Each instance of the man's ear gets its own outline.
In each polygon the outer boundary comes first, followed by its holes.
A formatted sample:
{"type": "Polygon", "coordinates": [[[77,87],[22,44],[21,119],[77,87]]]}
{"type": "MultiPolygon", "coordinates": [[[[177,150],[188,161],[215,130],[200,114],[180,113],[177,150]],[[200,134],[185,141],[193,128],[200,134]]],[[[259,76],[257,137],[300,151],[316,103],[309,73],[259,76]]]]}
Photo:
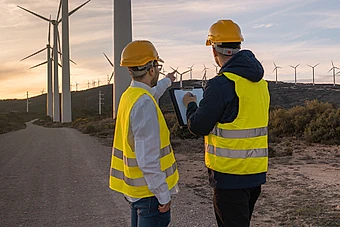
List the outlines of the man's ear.
{"type": "Polygon", "coordinates": [[[155,72],[154,67],[151,67],[149,70],[150,75],[152,75],[153,76],[155,72]]]}

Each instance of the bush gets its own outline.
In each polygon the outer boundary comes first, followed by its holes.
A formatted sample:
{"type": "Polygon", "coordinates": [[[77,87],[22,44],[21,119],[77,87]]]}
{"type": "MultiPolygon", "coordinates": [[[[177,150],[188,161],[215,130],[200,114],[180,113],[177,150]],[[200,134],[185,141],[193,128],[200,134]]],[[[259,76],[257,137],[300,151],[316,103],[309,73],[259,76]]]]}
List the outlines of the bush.
{"type": "Polygon", "coordinates": [[[310,143],[335,144],[340,144],[340,110],[330,103],[323,103],[316,100],[306,101],[304,106],[297,106],[287,110],[283,109],[275,109],[270,112],[269,129],[269,141],[272,142],[278,141],[279,138],[284,137],[294,137],[304,139],[310,143]]]}

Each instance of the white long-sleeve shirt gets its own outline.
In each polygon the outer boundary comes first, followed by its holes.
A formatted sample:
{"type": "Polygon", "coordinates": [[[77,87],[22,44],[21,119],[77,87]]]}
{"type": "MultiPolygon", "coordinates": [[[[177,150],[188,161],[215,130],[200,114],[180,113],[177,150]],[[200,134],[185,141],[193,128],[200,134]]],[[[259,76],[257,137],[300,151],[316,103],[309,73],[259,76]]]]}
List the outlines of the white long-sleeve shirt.
{"type": "MultiPolygon", "coordinates": [[[[160,135],[158,117],[156,107],[152,99],[147,95],[142,95],[136,102],[133,107],[130,114],[129,143],[133,148],[135,152],[137,162],[139,167],[143,173],[144,177],[149,189],[157,198],[160,204],[167,204],[171,199],[169,194],[177,194],[179,190],[177,183],[169,192],[168,186],[165,180],[166,178],[166,174],[160,170],[160,135]]],[[[171,80],[169,78],[165,78],[159,81],[158,81],[156,86],[152,88],[143,83],[132,80],[130,86],[133,87],[145,88],[152,95],[153,95],[158,104],[159,99],[171,84],[171,80]]],[[[124,196],[131,202],[135,202],[139,200],[139,198],[133,198],[126,195],[124,196]]]]}

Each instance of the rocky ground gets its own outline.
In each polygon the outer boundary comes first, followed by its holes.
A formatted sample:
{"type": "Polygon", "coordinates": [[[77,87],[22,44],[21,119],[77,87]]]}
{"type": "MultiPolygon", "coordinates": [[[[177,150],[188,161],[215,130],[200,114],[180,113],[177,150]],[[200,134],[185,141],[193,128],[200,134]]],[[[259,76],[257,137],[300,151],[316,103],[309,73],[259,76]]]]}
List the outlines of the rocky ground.
{"type": "MultiPolygon", "coordinates": [[[[331,227],[340,226],[340,146],[329,146],[314,144],[306,144],[293,138],[287,138],[276,144],[271,144],[271,152],[276,157],[271,157],[270,160],[267,182],[262,189],[262,193],[256,205],[251,225],[253,227],[257,226],[261,227],[280,226],[314,226],[331,227]]],[[[212,194],[212,190],[207,183],[207,175],[203,160],[204,156],[202,152],[203,141],[199,140],[183,141],[185,140],[174,140],[173,142],[179,167],[181,180],[180,181],[180,186],[184,195],[180,197],[187,198],[199,199],[199,201],[194,201],[193,212],[196,212],[197,217],[203,216],[208,221],[200,226],[216,226],[211,202],[212,194]]],[[[180,226],[175,224],[172,226],[180,226]]]]}

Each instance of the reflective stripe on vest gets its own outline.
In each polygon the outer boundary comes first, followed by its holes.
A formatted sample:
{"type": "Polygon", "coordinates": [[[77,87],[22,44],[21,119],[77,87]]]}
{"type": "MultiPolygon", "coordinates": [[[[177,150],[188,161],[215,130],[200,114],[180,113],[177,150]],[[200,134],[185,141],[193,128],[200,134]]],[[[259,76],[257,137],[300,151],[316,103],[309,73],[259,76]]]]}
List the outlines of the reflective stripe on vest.
{"type": "MultiPolygon", "coordinates": [[[[134,158],[127,158],[127,157],[123,155],[123,151],[120,150],[116,148],[114,148],[114,151],[112,155],[120,159],[123,159],[125,165],[129,167],[138,167],[137,160],[134,158]]],[[[168,146],[160,150],[160,154],[159,158],[161,158],[169,154],[170,154],[171,150],[171,148],[172,147],[168,146]]]]}
{"type": "Polygon", "coordinates": [[[216,125],[210,133],[220,137],[233,139],[236,138],[249,138],[262,136],[267,135],[267,127],[257,128],[253,129],[235,130],[227,130],[219,128],[217,128],[216,125]]]}
{"type": "MultiPolygon", "coordinates": [[[[111,176],[125,181],[125,183],[131,186],[136,186],[138,187],[143,186],[147,186],[147,184],[144,178],[145,177],[140,178],[132,179],[125,176],[123,172],[115,169],[111,168],[111,176]]],[[[166,177],[168,177],[175,173],[176,169],[177,171],[177,166],[175,162],[174,164],[165,170],[163,171],[166,175],[166,177]]]]}

